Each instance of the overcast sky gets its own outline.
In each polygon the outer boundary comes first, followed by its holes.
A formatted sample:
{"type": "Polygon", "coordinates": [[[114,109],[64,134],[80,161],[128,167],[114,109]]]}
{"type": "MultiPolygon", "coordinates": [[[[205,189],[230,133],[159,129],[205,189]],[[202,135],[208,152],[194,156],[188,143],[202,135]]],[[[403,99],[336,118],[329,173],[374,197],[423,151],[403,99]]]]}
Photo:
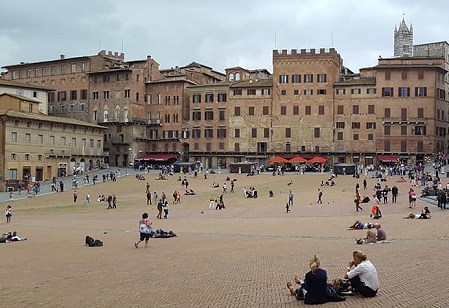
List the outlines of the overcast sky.
{"type": "Polygon", "coordinates": [[[194,60],[221,72],[227,67],[240,66],[249,69],[266,68],[272,73],[272,49],[328,48],[334,47],[344,60],[344,65],[354,71],[377,64],[378,56],[389,57],[393,55],[393,35],[395,26],[399,26],[404,15],[408,27],[412,23],[414,31],[414,44],[419,44],[449,40],[449,1],[442,0],[273,0],[78,0],[0,0],[0,66],[16,64],[22,61],[33,62],[57,59],[62,54],[71,57],[97,54],[100,49],[125,52],[125,60],[138,60],[150,55],[164,68],[187,65],[194,60]]]}

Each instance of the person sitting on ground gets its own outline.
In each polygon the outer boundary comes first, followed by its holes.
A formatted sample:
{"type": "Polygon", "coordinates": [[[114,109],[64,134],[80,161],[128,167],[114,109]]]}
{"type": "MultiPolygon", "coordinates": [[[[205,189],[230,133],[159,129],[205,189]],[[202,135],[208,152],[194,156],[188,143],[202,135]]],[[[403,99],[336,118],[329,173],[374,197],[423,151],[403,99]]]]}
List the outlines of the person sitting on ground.
{"type": "Polygon", "coordinates": [[[21,238],[18,236],[16,231],[12,231],[14,232],[8,232],[3,234],[0,238],[0,243],[8,243],[18,241],[23,241],[28,239],[26,237],[22,238],[21,238]]]}
{"type": "Polygon", "coordinates": [[[176,237],[177,235],[172,231],[167,231],[169,232],[162,230],[164,229],[159,228],[154,232],[151,233],[151,237],[156,238],[165,238],[176,237]]]}
{"type": "Polygon", "coordinates": [[[416,214],[412,212],[411,212],[406,216],[402,218],[405,219],[416,219],[414,218],[418,219],[421,215],[422,214],[416,214]]]}
{"type": "Polygon", "coordinates": [[[387,239],[386,233],[379,223],[375,223],[374,226],[376,228],[377,232],[377,241],[386,241],[387,239]]]}
{"type": "Polygon", "coordinates": [[[185,195],[196,195],[196,194],[191,188],[190,190],[186,190],[185,193],[185,195]]]}
{"type": "Polygon", "coordinates": [[[291,282],[287,282],[287,287],[289,290],[291,295],[295,296],[297,300],[304,300],[304,304],[322,304],[328,302],[327,285],[327,274],[325,270],[320,268],[320,260],[315,254],[309,262],[310,270],[305,276],[304,282],[302,281],[296,273],[294,276],[294,280],[297,284],[302,286],[296,290],[291,282]]]}
{"type": "Polygon", "coordinates": [[[395,181],[398,182],[406,182],[406,181],[402,175],[399,180],[395,181]]]}
{"type": "Polygon", "coordinates": [[[369,203],[370,202],[370,198],[368,196],[364,196],[362,199],[361,203],[369,203]]]}
{"type": "Polygon", "coordinates": [[[377,241],[377,236],[375,231],[373,230],[374,226],[373,224],[368,224],[368,228],[366,236],[363,238],[355,238],[356,244],[369,244],[376,243],[377,241]]]}
{"type": "MultiPolygon", "coordinates": [[[[377,271],[373,264],[368,260],[366,255],[360,250],[353,251],[353,260],[348,263],[347,271],[344,275],[344,279],[349,279],[350,285],[350,293],[358,293],[364,297],[372,297],[376,296],[379,286],[377,271]],[[352,269],[353,265],[356,267],[352,269]]],[[[350,294],[346,293],[342,292],[342,294],[350,294]]]]}
{"type": "Polygon", "coordinates": [[[369,224],[371,223],[367,222],[366,223],[359,221],[361,220],[356,220],[352,225],[347,228],[352,229],[367,229],[369,224]]]}
{"type": "Polygon", "coordinates": [[[431,218],[430,211],[428,207],[426,205],[423,210],[421,212],[420,217],[417,218],[421,219],[427,219],[431,218]]]}

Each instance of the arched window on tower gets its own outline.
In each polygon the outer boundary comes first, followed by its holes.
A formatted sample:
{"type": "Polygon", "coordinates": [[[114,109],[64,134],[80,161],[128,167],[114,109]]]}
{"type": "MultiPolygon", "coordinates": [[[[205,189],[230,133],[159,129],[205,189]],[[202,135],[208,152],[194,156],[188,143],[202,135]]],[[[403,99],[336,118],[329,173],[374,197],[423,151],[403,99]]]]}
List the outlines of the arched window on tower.
{"type": "Polygon", "coordinates": [[[235,81],[240,81],[240,73],[235,73],[235,81]]]}
{"type": "Polygon", "coordinates": [[[234,74],[232,73],[230,73],[228,77],[228,81],[234,81],[234,74]]]}

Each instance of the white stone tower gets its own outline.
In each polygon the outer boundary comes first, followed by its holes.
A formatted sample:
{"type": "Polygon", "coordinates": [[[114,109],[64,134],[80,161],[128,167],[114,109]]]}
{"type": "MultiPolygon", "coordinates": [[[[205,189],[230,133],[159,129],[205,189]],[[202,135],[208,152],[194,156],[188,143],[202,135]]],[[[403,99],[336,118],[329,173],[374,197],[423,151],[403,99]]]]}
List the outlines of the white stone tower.
{"type": "Polygon", "coordinates": [[[411,24],[409,29],[405,22],[404,17],[398,29],[397,29],[395,25],[394,36],[394,57],[402,57],[413,56],[413,28],[411,24]]]}

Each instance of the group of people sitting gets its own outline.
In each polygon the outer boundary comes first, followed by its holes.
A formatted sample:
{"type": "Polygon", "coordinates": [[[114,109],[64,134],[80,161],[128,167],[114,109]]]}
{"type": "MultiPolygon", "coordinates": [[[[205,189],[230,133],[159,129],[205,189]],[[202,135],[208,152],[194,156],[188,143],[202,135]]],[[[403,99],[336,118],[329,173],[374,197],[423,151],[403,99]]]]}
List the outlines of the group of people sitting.
{"type": "Polygon", "coordinates": [[[28,239],[26,237],[22,238],[21,238],[18,236],[16,231],[12,231],[14,232],[8,232],[1,235],[0,239],[0,243],[8,243],[18,241],[23,241],[28,239]]]}
{"type": "Polygon", "coordinates": [[[166,175],[165,175],[161,173],[160,172],[156,178],[156,180],[167,180],[167,179],[166,175]]]}
{"type": "Polygon", "coordinates": [[[368,260],[366,255],[360,250],[353,251],[353,258],[348,265],[347,270],[342,279],[336,279],[329,281],[328,280],[326,271],[319,266],[321,266],[319,258],[314,254],[309,263],[310,270],[305,276],[304,281],[296,274],[294,274],[294,282],[301,287],[295,288],[291,282],[287,282],[287,287],[291,295],[295,296],[298,301],[303,300],[305,304],[322,304],[328,302],[345,301],[344,295],[352,295],[359,294],[365,297],[372,297],[376,296],[379,286],[377,271],[373,264],[368,260]]]}
{"type": "Polygon", "coordinates": [[[245,186],[243,189],[244,195],[247,198],[257,198],[258,196],[258,192],[255,187],[249,187],[249,189],[248,190],[245,186]]]}
{"type": "Polygon", "coordinates": [[[382,226],[378,223],[373,224],[369,223],[367,227],[368,229],[364,238],[357,238],[355,239],[355,243],[359,245],[366,244],[373,244],[379,242],[386,242],[387,238],[387,235],[384,229],[382,229],[382,226]]]}
{"type": "Polygon", "coordinates": [[[186,189],[185,194],[186,195],[196,195],[196,192],[191,189],[186,189]]]}
{"type": "Polygon", "coordinates": [[[327,182],[321,181],[321,186],[334,186],[336,185],[332,177],[331,178],[326,181],[327,182]]]}
{"type": "Polygon", "coordinates": [[[402,218],[406,219],[430,219],[431,217],[430,211],[428,207],[426,205],[422,210],[420,214],[415,213],[411,212],[406,216],[402,218]]]}
{"type": "Polygon", "coordinates": [[[141,174],[136,174],[135,178],[136,176],[136,179],[141,180],[145,180],[145,177],[141,174]]]}
{"type": "Polygon", "coordinates": [[[378,242],[386,242],[387,238],[385,230],[383,229],[382,228],[380,223],[360,222],[362,221],[356,220],[349,228],[350,230],[361,229],[368,229],[365,237],[361,238],[356,238],[355,240],[356,244],[370,244],[378,242]]]}

